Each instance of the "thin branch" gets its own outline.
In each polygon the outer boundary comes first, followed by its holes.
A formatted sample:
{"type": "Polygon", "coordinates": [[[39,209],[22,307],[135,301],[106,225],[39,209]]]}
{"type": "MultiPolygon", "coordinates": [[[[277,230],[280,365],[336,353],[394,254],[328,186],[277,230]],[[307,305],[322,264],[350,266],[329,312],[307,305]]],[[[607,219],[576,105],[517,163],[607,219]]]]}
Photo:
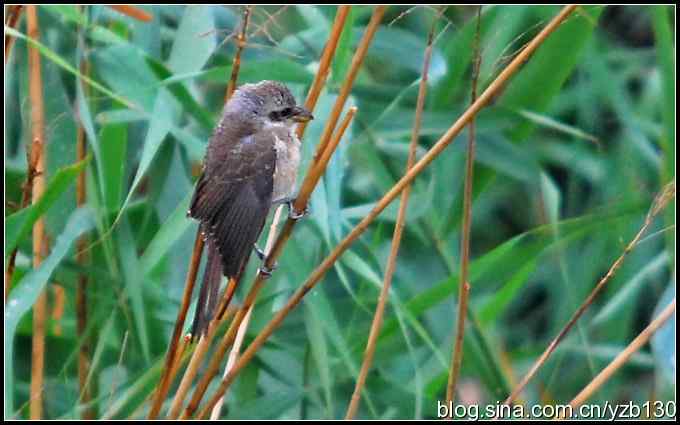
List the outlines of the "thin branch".
{"type": "Polygon", "coordinates": [[[628,361],[630,357],[649,341],[653,334],[661,328],[672,316],[676,308],[676,300],[674,297],[670,304],[662,310],[662,312],[606,367],[568,404],[573,408],[578,407],[591,397],[593,393],[599,389],[602,385],[628,361]]]}
{"type": "MultiPolygon", "coordinates": [[[[473,118],[469,124],[468,141],[468,149],[466,163],[466,171],[464,187],[464,202],[462,222],[461,247],[461,267],[458,300],[458,312],[456,326],[455,344],[453,349],[446,394],[447,405],[451,405],[455,397],[455,391],[462,363],[465,323],[470,287],[468,276],[470,249],[471,215],[475,149],[475,122],[473,118]]],[[[481,4],[477,10],[475,39],[473,45],[473,52],[474,58],[472,74],[471,95],[471,104],[475,102],[477,95],[477,87],[481,63],[480,42],[481,8],[481,4]]],[[[449,418],[454,417],[450,414],[449,418]]]]}
{"type": "MultiPolygon", "coordinates": [[[[22,5],[13,5],[8,7],[8,16],[5,25],[11,28],[15,28],[17,25],[19,19],[24,8],[22,5]]],[[[5,65],[9,59],[14,40],[15,39],[8,34],[5,34],[5,65]]]]}
{"type": "Polygon", "coordinates": [[[285,5],[277,9],[273,14],[269,14],[264,8],[255,9],[268,17],[266,19],[262,24],[256,25],[258,24],[253,23],[253,25],[258,28],[247,37],[250,39],[254,38],[261,34],[263,34],[272,44],[276,45],[278,44],[271,35],[269,31],[269,24],[275,24],[281,28],[280,24],[276,20],[277,17],[289,7],[289,5],[285,5]]]}
{"type": "MultiPolygon", "coordinates": [[[[231,307],[225,309],[224,313],[217,316],[217,320],[212,321],[207,340],[202,343],[200,342],[207,337],[203,336],[189,357],[184,355],[189,349],[192,343],[192,338],[191,334],[186,334],[181,345],[178,349],[175,362],[171,370],[169,377],[169,381],[172,382],[177,374],[184,360],[189,360],[189,363],[196,362],[195,357],[200,364],[201,357],[196,356],[195,352],[199,350],[199,346],[205,355],[205,348],[209,347],[218,329],[236,312],[232,305],[231,307]]],[[[194,368],[194,366],[188,366],[187,370],[194,368]]],[[[223,302],[228,298],[223,296],[222,301],[223,302]]],[[[193,377],[188,381],[190,382],[193,377]]]]}
{"type": "MultiPolygon", "coordinates": [[[[207,370],[198,385],[189,404],[182,415],[182,420],[190,417],[197,408],[210,382],[217,372],[220,364],[228,348],[234,341],[236,332],[248,311],[254,303],[265,282],[265,278],[262,274],[258,273],[252,286],[242,306],[221,342],[209,365],[207,370]]],[[[351,107],[348,112],[342,124],[328,145],[326,150],[308,173],[305,182],[312,181],[310,185],[303,184],[297,199],[304,199],[305,205],[314,188],[323,174],[329,161],[336,149],[345,131],[356,112],[356,107],[351,107]]],[[[289,218],[265,260],[266,267],[272,267],[285,241],[289,238],[296,221],[289,218]]],[[[209,410],[203,412],[205,417],[224,393],[224,391],[219,397],[215,398],[209,410]]]]}
{"type": "MultiPolygon", "coordinates": [[[[31,201],[32,197],[33,180],[36,174],[35,168],[36,162],[39,157],[31,155],[30,148],[27,152],[27,173],[26,180],[22,186],[22,194],[20,206],[22,209],[28,206],[31,201]]],[[[5,300],[6,302],[11,288],[11,284],[16,262],[18,247],[15,247],[12,251],[9,256],[5,273],[5,300]]],[[[8,16],[6,26],[15,29],[24,7],[22,5],[9,6],[8,16]]],[[[5,34],[5,62],[6,64],[10,54],[14,39],[9,34],[5,34]]]]}
{"type": "MultiPolygon", "coordinates": [[[[444,150],[479,111],[483,107],[492,99],[510,78],[553,31],[572,13],[576,6],[570,5],[564,7],[561,11],[527,46],[499,75],[487,88],[474,104],[470,106],[439,140],[377,203],[371,212],[343,239],[310,276],[307,280],[294,294],[283,308],[271,319],[245,351],[229,373],[223,380],[215,394],[201,411],[198,417],[205,417],[231,384],[239,373],[248,363],[285,318],[299,303],[306,294],[316,285],[335,262],[366,229],[372,222],[402,191],[409,184],[444,150]]],[[[190,405],[183,417],[189,417],[197,407],[190,405]]]]}
{"type": "Polygon", "coordinates": [[[108,5],[108,7],[122,14],[142,22],[150,22],[153,18],[153,16],[147,12],[137,7],[129,5],[108,5]]]}
{"type": "MultiPolygon", "coordinates": [[[[323,152],[333,133],[339,119],[345,103],[351,91],[355,79],[363,62],[374,35],[378,28],[386,9],[386,6],[376,6],[373,13],[370,21],[352,59],[349,71],[345,77],[333,109],[327,119],[327,124],[320,138],[320,141],[316,151],[315,158],[323,152]]],[[[295,207],[299,210],[303,205],[296,203],[295,207]]]]}
{"type": "MultiPolygon", "coordinates": [[[[29,162],[35,165],[35,175],[33,179],[32,199],[34,203],[42,196],[45,190],[45,149],[43,85],[42,80],[40,54],[37,48],[30,45],[28,50],[29,60],[29,92],[31,103],[31,132],[32,142],[29,162]]],[[[38,420],[42,417],[43,400],[42,395],[44,374],[45,334],[45,326],[47,310],[47,303],[46,292],[43,290],[34,304],[33,319],[31,376],[30,393],[30,418],[38,420]]],[[[35,269],[39,267],[48,250],[43,216],[35,222],[33,229],[33,265],[35,269]]],[[[29,37],[35,40],[39,40],[39,26],[36,5],[28,5],[27,10],[27,30],[29,37]]]]}
{"type": "Polygon", "coordinates": [[[231,76],[227,88],[225,98],[225,102],[231,97],[236,89],[237,81],[241,63],[241,55],[247,43],[247,29],[251,12],[253,6],[249,5],[245,7],[242,20],[242,27],[237,39],[237,49],[233,60],[231,76]]]}
{"type": "MultiPolygon", "coordinates": [[[[366,378],[370,370],[383,320],[384,312],[387,302],[394,272],[396,267],[396,261],[402,237],[403,228],[405,224],[407,210],[411,187],[410,183],[405,188],[401,195],[400,205],[392,239],[391,250],[387,262],[383,285],[379,297],[370,331],[362,364],[352,397],[345,416],[347,420],[353,419],[357,412],[366,378]]],[[[425,51],[413,125],[406,168],[406,173],[412,167],[415,162],[419,136],[426,96],[429,70],[433,45],[433,38],[438,16],[434,18],[429,34],[425,51]]]]}
{"type": "MultiPolygon", "coordinates": [[[[253,304],[248,310],[241,324],[240,324],[225,368],[224,375],[225,376],[234,364],[239,354],[249,323],[249,322],[254,306],[253,304]]],[[[268,255],[275,240],[277,233],[278,225],[284,206],[280,205],[276,211],[270,227],[264,252],[268,255]]],[[[220,415],[221,409],[224,402],[224,395],[214,408],[211,414],[211,420],[218,420],[220,415]]]]}
{"type": "Polygon", "coordinates": [[[171,382],[170,375],[175,361],[178,344],[183,328],[185,322],[197,276],[204,244],[203,238],[199,229],[196,236],[189,268],[186,279],[182,302],[175,324],[172,336],[165,360],[163,372],[156,391],[148,417],[148,419],[153,419],[157,418],[171,382]]]}
{"type": "MultiPolygon", "coordinates": [[[[199,341],[193,353],[174,397],[168,413],[168,418],[173,419],[177,419],[184,400],[191,386],[203,359],[207,353],[219,327],[220,319],[209,322],[208,332],[200,337],[199,341]]],[[[232,322],[230,329],[233,325],[232,322]]]]}
{"type": "MultiPolygon", "coordinates": [[[[86,334],[88,317],[87,298],[88,277],[86,273],[79,273],[76,294],[77,336],[82,340],[78,355],[78,375],[79,381],[80,403],[89,407],[82,411],[81,420],[96,419],[96,409],[93,402],[93,392],[91,387],[88,383],[88,377],[90,373],[91,362],[90,358],[92,342],[92,337],[86,334]]],[[[76,106],[76,113],[79,123],[77,131],[76,150],[77,161],[83,161],[87,154],[86,135],[84,125],[80,119],[79,112],[76,106]]],[[[83,169],[76,179],[76,205],[80,207],[86,204],[86,171],[83,169]]],[[[86,265],[88,261],[88,255],[86,248],[90,242],[86,234],[78,238],[77,245],[76,262],[82,266],[86,265]]],[[[82,58],[80,69],[82,75],[89,76],[90,72],[90,66],[86,58],[82,58]]],[[[84,39],[79,30],[79,46],[84,49],[84,39]]],[[[89,91],[89,87],[84,85],[83,90],[86,95],[89,91]]]]}
{"type": "MultiPolygon", "coordinates": [[[[317,72],[313,81],[306,100],[305,105],[308,110],[313,110],[321,91],[325,85],[330,68],[331,62],[333,58],[348,15],[350,10],[351,6],[340,6],[339,5],[329,37],[322,54],[317,72]]],[[[300,123],[297,129],[297,136],[301,141],[308,123],[300,123]]]]}
{"type": "Polygon", "coordinates": [[[547,360],[584,312],[601,292],[614,275],[623,262],[626,257],[636,246],[648,228],[652,223],[655,216],[666,207],[666,206],[675,196],[675,180],[665,185],[662,191],[655,199],[649,211],[646,216],[643,224],[633,239],[628,243],[623,252],[612,265],[604,277],[602,277],[584,301],[578,308],[566,324],[537,360],[528,372],[503,403],[507,405],[513,402],[532,378],[534,377],[538,370],[547,360]]]}

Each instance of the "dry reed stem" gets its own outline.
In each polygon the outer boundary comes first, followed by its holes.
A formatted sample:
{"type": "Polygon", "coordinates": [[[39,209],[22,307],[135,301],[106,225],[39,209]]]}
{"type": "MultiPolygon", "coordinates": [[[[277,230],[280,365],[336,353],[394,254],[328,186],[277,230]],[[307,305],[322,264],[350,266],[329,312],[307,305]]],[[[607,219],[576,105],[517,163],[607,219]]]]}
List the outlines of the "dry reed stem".
{"type": "MultiPolygon", "coordinates": [[[[470,249],[471,215],[475,149],[475,123],[473,118],[469,123],[468,144],[468,149],[466,161],[466,172],[464,186],[464,202],[462,222],[461,247],[461,266],[456,327],[455,343],[453,348],[446,394],[446,402],[450,406],[455,397],[455,391],[462,364],[464,335],[465,331],[465,322],[469,297],[470,286],[468,276],[470,249]]],[[[477,95],[477,85],[481,63],[480,40],[481,4],[477,11],[476,31],[473,49],[474,53],[471,90],[471,103],[475,102],[477,95]]],[[[452,413],[448,419],[453,418],[452,413]]]]}
{"type": "MultiPolygon", "coordinates": [[[[90,373],[90,364],[91,338],[85,335],[87,327],[87,294],[88,278],[86,273],[79,273],[76,294],[77,335],[82,340],[78,355],[78,371],[80,398],[82,404],[89,405],[92,401],[92,389],[87,383],[87,378],[90,373]]],[[[87,154],[86,133],[83,125],[80,121],[77,129],[76,152],[76,158],[78,162],[83,161],[87,154]]],[[[76,205],[80,207],[86,204],[86,172],[84,168],[77,177],[76,186],[76,205]]],[[[76,262],[81,265],[85,265],[89,259],[86,248],[89,244],[88,236],[82,235],[77,242],[76,262]]],[[[81,419],[96,419],[96,411],[93,405],[82,411],[81,419]]],[[[90,67],[86,59],[82,59],[81,70],[82,75],[89,76],[90,67]]],[[[84,93],[88,93],[89,87],[83,86],[84,93]]]]}
{"type": "MultiPolygon", "coordinates": [[[[198,385],[189,404],[182,415],[182,420],[190,417],[197,408],[210,382],[217,372],[227,350],[234,340],[238,328],[244,319],[247,312],[255,302],[258,295],[266,280],[262,274],[258,273],[253,284],[250,289],[242,306],[222,340],[205,373],[198,385]]],[[[347,113],[345,119],[322,155],[309,171],[303,183],[297,198],[304,200],[304,207],[314,188],[323,174],[329,161],[336,149],[344,133],[356,112],[356,107],[351,107],[347,113]],[[304,184],[311,181],[313,184],[304,184]]],[[[265,260],[265,266],[272,268],[276,261],[284,243],[289,238],[296,221],[289,218],[281,232],[274,243],[265,260]]],[[[216,399],[212,406],[216,404],[221,396],[216,399]]]]}
{"type": "Polygon", "coordinates": [[[599,389],[602,385],[630,359],[630,357],[646,344],[655,332],[659,330],[671,317],[675,311],[676,307],[676,300],[674,297],[670,304],[662,310],[662,312],[610,363],[568,404],[573,408],[578,407],[591,397],[593,393],[599,389]]]}
{"type": "MultiPolygon", "coordinates": [[[[369,335],[360,372],[357,379],[352,397],[344,419],[349,420],[354,418],[359,406],[362,392],[368,373],[371,368],[377,341],[382,326],[385,307],[388,299],[393,276],[396,266],[396,262],[406,218],[407,209],[411,187],[409,183],[401,194],[401,199],[392,239],[391,250],[387,262],[383,285],[379,297],[369,335]]],[[[418,94],[406,168],[406,173],[412,167],[415,162],[421,124],[427,90],[428,74],[430,65],[434,32],[437,20],[435,17],[429,33],[425,51],[418,94]]]]}
{"type": "Polygon", "coordinates": [[[170,373],[170,382],[172,382],[182,364],[182,360],[183,356],[187,349],[191,344],[191,335],[186,335],[182,340],[182,344],[178,347],[175,360],[170,373]]]}
{"type": "Polygon", "coordinates": [[[236,89],[237,80],[240,69],[241,59],[241,55],[247,43],[247,33],[246,33],[252,8],[249,4],[244,10],[241,30],[237,38],[237,49],[233,60],[231,76],[227,88],[225,96],[225,104],[233,94],[236,89]]]}
{"type": "MultiPolygon", "coordinates": [[[[177,374],[184,359],[184,354],[192,343],[192,338],[190,334],[187,334],[183,339],[182,345],[178,347],[176,359],[169,376],[169,381],[172,382],[177,374]]],[[[235,309],[231,307],[225,309],[224,314],[219,317],[217,321],[213,321],[212,329],[216,331],[209,335],[209,340],[204,343],[208,346],[216,334],[217,330],[235,313],[235,309]]],[[[190,363],[193,359],[193,352],[192,357],[188,357],[190,363]]],[[[223,297],[223,301],[227,298],[223,297]]]]}
{"type": "Polygon", "coordinates": [[[277,43],[274,39],[269,31],[270,24],[275,24],[280,27],[282,26],[276,21],[277,17],[287,9],[290,5],[282,5],[277,11],[272,14],[270,14],[262,8],[256,10],[266,16],[266,20],[262,23],[258,25],[253,22],[252,25],[258,28],[247,37],[251,39],[256,37],[262,33],[272,44],[276,45],[277,43]]]}
{"type": "MultiPolygon", "coordinates": [[[[13,5],[8,7],[8,16],[5,25],[11,28],[16,28],[17,24],[22,12],[24,7],[21,5],[13,5]]],[[[13,44],[14,38],[7,34],[5,36],[5,65],[9,58],[13,44]]]]}
{"type": "Polygon", "coordinates": [[[659,195],[655,198],[649,211],[646,216],[643,224],[633,239],[628,243],[623,252],[616,260],[605,275],[599,281],[587,297],[574,313],[567,323],[560,331],[533,365],[528,372],[503,403],[504,404],[509,404],[513,402],[532,378],[534,377],[538,370],[547,360],[577,321],[600,293],[622,264],[625,258],[636,246],[658,213],[665,208],[669,201],[675,197],[675,179],[666,184],[659,195]]]}
{"type": "MultiPolygon", "coordinates": [[[[325,85],[330,68],[331,63],[333,58],[348,15],[350,10],[351,6],[339,6],[330,33],[329,38],[325,46],[320,60],[318,69],[309,91],[307,98],[305,102],[305,106],[308,110],[312,111],[317,102],[322,89],[325,85]]],[[[308,123],[300,123],[297,128],[297,136],[301,141],[308,123]]]]}
{"type": "Polygon", "coordinates": [[[137,7],[129,5],[107,5],[112,9],[122,14],[137,20],[144,22],[150,22],[153,18],[153,16],[147,12],[137,7]]]}
{"type": "Polygon", "coordinates": [[[206,335],[201,335],[197,347],[192,354],[189,364],[176,391],[168,414],[168,418],[175,419],[178,417],[184,400],[199,369],[201,363],[210,346],[218,328],[218,324],[226,320],[227,314],[222,314],[222,312],[226,312],[235,292],[238,281],[233,278],[229,280],[228,285],[222,298],[220,306],[218,306],[216,319],[211,322],[211,329],[216,332],[210,332],[206,335]]]}
{"type": "MultiPolygon", "coordinates": [[[[31,104],[31,132],[32,142],[29,162],[35,165],[35,176],[33,177],[32,202],[39,200],[45,190],[45,148],[43,86],[42,82],[40,54],[36,47],[29,46],[28,50],[29,60],[29,92],[31,104]]],[[[47,310],[47,303],[46,292],[43,290],[34,304],[33,318],[32,353],[29,415],[31,419],[41,419],[43,403],[42,393],[44,376],[45,332],[45,326],[47,310]]],[[[33,268],[38,268],[47,252],[44,218],[40,217],[33,226],[33,268]]],[[[29,5],[26,10],[28,36],[35,40],[39,40],[39,28],[36,5],[29,5]]]]}
{"type": "Polygon", "coordinates": [[[153,419],[157,418],[161,408],[163,400],[167,394],[171,382],[170,378],[172,366],[175,362],[177,348],[191,300],[191,296],[194,288],[199,267],[204,244],[203,238],[199,229],[196,236],[189,268],[186,279],[182,302],[175,324],[169,347],[167,352],[162,376],[155,394],[149,414],[147,419],[153,419]]]}
{"type": "MultiPolygon", "coordinates": [[[[35,165],[34,161],[38,159],[32,156],[30,150],[27,150],[27,161],[28,165],[26,181],[22,187],[22,195],[20,207],[22,209],[28,206],[31,201],[31,193],[33,185],[33,179],[35,176],[35,165]]],[[[14,247],[8,258],[7,267],[5,273],[5,301],[7,301],[9,293],[11,289],[11,283],[15,267],[16,259],[18,248],[14,247]]],[[[6,26],[15,29],[21,14],[24,9],[23,5],[14,5],[9,7],[6,26]]],[[[7,34],[5,36],[5,65],[10,55],[14,38],[7,34]]]]}
{"type": "MultiPolygon", "coordinates": [[[[377,203],[373,209],[334,249],[310,276],[307,280],[293,295],[286,304],[262,330],[241,356],[227,376],[222,382],[216,393],[200,413],[198,417],[205,417],[238,374],[248,363],[268,338],[278,327],[288,314],[321,279],[339,257],[367,228],[370,223],[399,195],[406,185],[410,184],[452,141],[469,122],[481,108],[485,106],[538,47],[575,9],[575,4],[564,7],[557,16],[536,35],[487,88],[472,106],[471,105],[440,139],[377,203]]],[[[189,417],[194,412],[188,408],[183,417],[189,417]]]]}
{"type": "Polygon", "coordinates": [[[174,397],[168,414],[168,418],[173,419],[177,418],[181,410],[184,399],[190,388],[197,373],[203,359],[208,351],[219,326],[220,321],[214,320],[209,323],[208,332],[200,337],[199,341],[193,353],[174,397]]]}
{"type": "MultiPolygon", "coordinates": [[[[238,356],[247,330],[254,305],[251,305],[238,329],[231,351],[228,357],[227,364],[225,368],[224,375],[225,376],[231,368],[238,356]]],[[[269,231],[264,251],[267,256],[270,251],[277,234],[278,225],[284,206],[280,205],[275,212],[269,231]]],[[[211,414],[211,420],[218,420],[224,400],[224,395],[216,405],[211,414]]]]}
{"type": "MultiPolygon", "coordinates": [[[[376,6],[362,38],[353,57],[349,69],[338,94],[338,97],[332,111],[327,119],[327,123],[321,136],[319,144],[316,151],[315,158],[319,155],[324,152],[326,145],[330,140],[351,90],[356,77],[367,52],[374,35],[378,28],[387,7],[385,6],[376,6]]],[[[299,210],[303,205],[296,203],[295,207],[299,210]]]]}
{"type": "MultiPolygon", "coordinates": [[[[251,305],[246,314],[241,324],[238,328],[231,352],[230,352],[224,374],[225,376],[231,368],[237,357],[240,351],[247,329],[252,312],[255,305],[251,305]]],[[[213,409],[210,419],[213,420],[219,420],[219,418],[224,401],[224,395],[213,409]]]]}

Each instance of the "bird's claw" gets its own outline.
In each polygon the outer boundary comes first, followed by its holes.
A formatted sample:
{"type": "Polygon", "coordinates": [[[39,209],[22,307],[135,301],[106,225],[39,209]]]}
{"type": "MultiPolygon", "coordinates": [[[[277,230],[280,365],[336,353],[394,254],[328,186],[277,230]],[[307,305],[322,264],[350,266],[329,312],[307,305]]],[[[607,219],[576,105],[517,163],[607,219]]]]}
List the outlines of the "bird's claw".
{"type": "Polygon", "coordinates": [[[309,207],[305,206],[304,210],[301,212],[296,211],[294,205],[294,200],[289,200],[287,203],[289,209],[289,213],[288,215],[290,219],[296,221],[301,219],[309,214],[309,207]]]}
{"type": "Polygon", "coordinates": [[[261,261],[264,261],[266,257],[264,251],[255,244],[254,245],[254,249],[256,253],[256,254],[261,261]]]}
{"type": "Polygon", "coordinates": [[[261,275],[265,278],[271,277],[273,271],[278,267],[278,263],[274,261],[274,265],[271,268],[266,266],[266,255],[263,250],[259,248],[255,243],[254,245],[254,249],[258,257],[262,262],[262,264],[258,270],[261,275]]]}
{"type": "Polygon", "coordinates": [[[266,266],[267,265],[263,263],[258,270],[259,274],[263,276],[263,278],[267,279],[272,276],[273,271],[277,268],[277,264],[275,263],[271,268],[266,266]]]}

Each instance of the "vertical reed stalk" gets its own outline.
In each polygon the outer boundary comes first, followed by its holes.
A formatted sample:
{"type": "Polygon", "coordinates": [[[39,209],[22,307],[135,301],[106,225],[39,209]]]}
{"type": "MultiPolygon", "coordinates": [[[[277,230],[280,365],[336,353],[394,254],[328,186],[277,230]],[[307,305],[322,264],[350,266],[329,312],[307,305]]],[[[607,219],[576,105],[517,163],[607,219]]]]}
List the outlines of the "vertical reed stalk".
{"type": "MultiPolygon", "coordinates": [[[[5,25],[11,28],[16,28],[18,21],[25,6],[19,5],[12,5],[8,7],[8,15],[6,20],[5,25]]],[[[9,58],[13,44],[14,38],[7,34],[5,36],[5,65],[9,58]]]]}
{"type": "MultiPolygon", "coordinates": [[[[28,46],[29,62],[29,93],[31,102],[31,132],[32,142],[29,162],[35,165],[32,191],[32,202],[37,202],[45,191],[45,155],[44,108],[40,53],[34,46],[28,46]]],[[[43,399],[42,395],[44,374],[45,336],[45,326],[47,311],[47,303],[46,292],[44,290],[35,302],[33,312],[32,357],[30,392],[30,418],[36,420],[42,418],[43,406],[43,399]]],[[[44,217],[40,217],[33,226],[33,268],[38,268],[47,252],[44,217]]],[[[26,12],[27,18],[28,36],[35,40],[39,40],[39,26],[36,5],[29,5],[26,12]]]]}
{"type": "MultiPolygon", "coordinates": [[[[472,200],[475,147],[475,122],[473,118],[469,125],[468,151],[466,161],[466,171],[464,187],[464,204],[462,221],[461,248],[461,267],[458,299],[459,299],[456,327],[456,334],[448,380],[446,396],[447,405],[451,405],[455,397],[455,390],[462,363],[465,323],[470,287],[468,276],[470,249],[471,210],[472,200]]],[[[477,96],[477,85],[481,63],[480,44],[481,6],[478,6],[475,39],[473,49],[474,53],[471,92],[471,104],[475,103],[477,96]]]]}
{"type": "MultiPolygon", "coordinates": [[[[333,58],[348,15],[350,10],[351,6],[339,6],[336,14],[332,28],[330,32],[329,38],[325,46],[319,63],[319,67],[311,86],[304,106],[311,112],[316,104],[321,91],[325,85],[330,68],[331,63],[333,58]]],[[[309,123],[305,122],[298,125],[297,130],[297,137],[301,140],[308,124],[309,123]]]]}
{"type": "Polygon", "coordinates": [[[241,55],[247,43],[247,29],[251,13],[252,7],[253,6],[247,5],[244,10],[241,30],[237,38],[237,48],[232,65],[231,77],[228,84],[225,96],[225,104],[233,94],[236,89],[237,81],[241,63],[241,55]]]}

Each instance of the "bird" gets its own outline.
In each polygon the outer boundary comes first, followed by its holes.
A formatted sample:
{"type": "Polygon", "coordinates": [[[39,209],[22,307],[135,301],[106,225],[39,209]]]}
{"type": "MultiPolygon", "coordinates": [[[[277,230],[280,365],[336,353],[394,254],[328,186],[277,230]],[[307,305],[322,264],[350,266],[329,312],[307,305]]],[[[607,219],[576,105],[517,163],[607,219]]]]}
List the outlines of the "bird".
{"type": "MultiPolygon", "coordinates": [[[[313,119],[311,112],[304,107],[298,106],[294,97],[284,84],[276,81],[265,80],[258,83],[241,85],[224,106],[221,117],[210,138],[203,163],[202,173],[196,184],[187,215],[198,221],[207,251],[207,259],[191,332],[192,338],[205,334],[217,308],[218,294],[222,276],[238,281],[254,249],[262,261],[265,255],[256,245],[272,206],[283,203],[289,205],[289,218],[300,219],[307,211],[296,212],[293,207],[293,196],[300,160],[300,141],[295,132],[297,124],[313,119]]],[[[263,264],[258,271],[266,277],[272,274],[263,264]]]]}

